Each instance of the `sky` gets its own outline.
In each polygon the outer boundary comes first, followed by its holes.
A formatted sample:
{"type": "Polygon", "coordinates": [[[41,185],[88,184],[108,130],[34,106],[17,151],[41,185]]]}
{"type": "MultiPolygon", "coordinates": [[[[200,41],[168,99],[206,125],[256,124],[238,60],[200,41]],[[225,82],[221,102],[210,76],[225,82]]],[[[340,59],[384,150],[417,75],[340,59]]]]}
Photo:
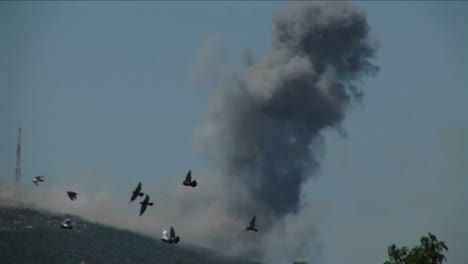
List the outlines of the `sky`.
{"type": "MultiPolygon", "coordinates": [[[[0,185],[13,183],[17,127],[21,119],[23,130],[23,184],[27,190],[34,191],[28,182],[34,175],[44,175],[56,187],[84,189],[89,193],[106,192],[119,194],[126,204],[128,191],[140,180],[149,186],[168,189],[179,183],[190,168],[196,176],[208,170],[209,165],[197,147],[194,132],[205,121],[213,89],[204,81],[194,81],[193,67],[198,63],[200,46],[210,37],[217,36],[222,44],[224,59],[240,66],[245,48],[251,49],[254,59],[262,57],[272,49],[273,16],[285,6],[286,2],[123,2],[4,2],[0,3],[0,31],[4,39],[0,42],[0,125],[0,185]]],[[[382,69],[375,77],[365,79],[362,85],[365,96],[361,105],[355,105],[344,121],[345,139],[332,130],[324,132],[326,145],[319,172],[303,186],[304,200],[320,204],[327,209],[320,218],[315,239],[321,246],[321,263],[383,263],[389,244],[413,246],[429,231],[448,244],[447,264],[468,263],[465,247],[468,243],[468,196],[464,188],[468,185],[468,110],[465,102],[467,97],[468,35],[464,30],[468,17],[468,2],[397,2],[358,1],[354,3],[366,12],[372,35],[380,42],[376,63],[382,69]]]]}

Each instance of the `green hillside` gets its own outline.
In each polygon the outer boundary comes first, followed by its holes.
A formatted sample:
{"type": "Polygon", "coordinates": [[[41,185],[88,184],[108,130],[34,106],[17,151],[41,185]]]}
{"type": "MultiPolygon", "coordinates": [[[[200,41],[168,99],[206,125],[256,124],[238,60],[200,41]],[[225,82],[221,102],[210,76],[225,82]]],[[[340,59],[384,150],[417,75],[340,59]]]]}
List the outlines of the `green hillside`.
{"type": "Polygon", "coordinates": [[[166,244],[157,239],[146,237],[126,230],[122,230],[100,224],[90,222],[73,216],[74,221],[78,223],[73,230],[65,230],[60,228],[61,221],[71,215],[58,215],[25,208],[7,207],[0,207],[0,252],[2,264],[78,264],[82,263],[91,264],[110,264],[117,263],[140,264],[236,264],[246,264],[250,262],[229,259],[221,256],[210,250],[184,246],[166,244]]]}

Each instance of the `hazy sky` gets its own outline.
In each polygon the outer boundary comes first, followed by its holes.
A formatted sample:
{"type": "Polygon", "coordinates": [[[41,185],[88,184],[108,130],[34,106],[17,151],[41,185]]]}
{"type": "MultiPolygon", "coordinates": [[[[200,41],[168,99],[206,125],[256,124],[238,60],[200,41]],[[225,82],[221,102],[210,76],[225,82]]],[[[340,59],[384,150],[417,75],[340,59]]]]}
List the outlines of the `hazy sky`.
{"type": "MultiPolygon", "coordinates": [[[[254,58],[260,58],[271,49],[273,15],[284,7],[285,2],[113,2],[67,2],[0,2],[0,125],[0,184],[13,183],[17,127],[20,119],[23,124],[23,184],[32,189],[31,177],[42,174],[59,186],[66,188],[95,184],[95,192],[105,190],[125,195],[139,181],[167,186],[178,185],[188,169],[202,173],[208,165],[195,147],[193,132],[206,118],[207,106],[212,90],[192,81],[191,74],[201,43],[211,35],[220,36],[228,60],[239,65],[245,48],[251,48],[254,58]]],[[[326,150],[318,177],[308,182],[304,189],[307,200],[326,204],[328,211],[321,221],[317,240],[323,245],[322,259],[325,264],[383,263],[390,243],[412,246],[427,232],[432,232],[449,245],[448,264],[468,263],[468,208],[466,187],[468,183],[468,86],[468,35],[465,28],[468,23],[468,2],[378,2],[364,1],[355,3],[367,12],[371,33],[380,43],[377,62],[381,70],[375,78],[364,80],[365,94],[363,105],[355,108],[343,124],[349,137],[341,139],[334,130],[326,133],[326,150]]]]}

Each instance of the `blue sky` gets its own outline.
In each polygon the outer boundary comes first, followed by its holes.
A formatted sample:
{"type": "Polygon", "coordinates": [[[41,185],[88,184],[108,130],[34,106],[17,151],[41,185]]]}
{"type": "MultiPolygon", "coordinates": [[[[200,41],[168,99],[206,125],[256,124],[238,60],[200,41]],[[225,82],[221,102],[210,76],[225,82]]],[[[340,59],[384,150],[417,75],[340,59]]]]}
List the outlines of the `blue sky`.
{"type": "MultiPolygon", "coordinates": [[[[0,44],[0,124],[0,184],[12,183],[15,160],[16,130],[20,119],[23,123],[23,182],[38,174],[46,175],[61,185],[78,185],[99,175],[95,190],[107,189],[116,192],[124,192],[138,180],[170,186],[179,181],[187,170],[202,171],[206,168],[203,158],[195,148],[193,132],[205,119],[211,90],[192,82],[190,74],[200,44],[210,35],[218,35],[231,62],[240,64],[243,50],[250,47],[255,58],[263,57],[271,47],[274,14],[285,6],[285,2],[120,2],[95,2],[0,2],[0,31],[4,37],[0,44]]],[[[467,99],[468,35],[464,27],[468,22],[468,2],[382,2],[362,1],[355,4],[367,12],[372,33],[381,43],[377,63],[382,69],[377,76],[364,82],[365,97],[363,105],[353,109],[345,122],[348,138],[339,138],[333,130],[326,133],[327,148],[319,175],[304,186],[307,196],[327,203],[330,209],[319,228],[319,240],[324,244],[323,263],[383,263],[388,244],[414,245],[422,234],[433,232],[448,243],[450,250],[448,264],[468,261],[463,245],[467,244],[467,195],[463,187],[468,185],[467,173],[468,119],[467,99]]]]}
{"type": "MultiPolygon", "coordinates": [[[[183,173],[190,168],[201,168],[199,155],[194,151],[192,139],[193,129],[204,117],[209,90],[193,86],[190,77],[190,70],[198,47],[209,34],[220,34],[231,57],[238,60],[247,46],[259,54],[267,52],[271,44],[272,14],[284,3],[227,3],[219,4],[188,2],[184,4],[164,2],[142,2],[138,4],[127,2],[105,3],[73,2],[42,3],[2,3],[26,18],[20,22],[12,18],[3,18],[19,24],[2,50],[5,66],[11,73],[8,78],[2,78],[7,95],[1,98],[8,106],[6,115],[2,115],[5,127],[11,127],[6,138],[14,138],[19,118],[23,121],[24,133],[24,176],[39,173],[58,176],[68,170],[95,170],[116,180],[116,184],[126,186],[133,181],[133,174],[142,178],[167,177],[183,173]],[[127,166],[114,166],[124,161],[127,166]]],[[[7,164],[15,163],[10,151],[5,151],[7,164]]],[[[5,141],[6,146],[12,146],[13,142],[5,141]]],[[[2,172],[9,175],[11,168],[2,172]]]]}

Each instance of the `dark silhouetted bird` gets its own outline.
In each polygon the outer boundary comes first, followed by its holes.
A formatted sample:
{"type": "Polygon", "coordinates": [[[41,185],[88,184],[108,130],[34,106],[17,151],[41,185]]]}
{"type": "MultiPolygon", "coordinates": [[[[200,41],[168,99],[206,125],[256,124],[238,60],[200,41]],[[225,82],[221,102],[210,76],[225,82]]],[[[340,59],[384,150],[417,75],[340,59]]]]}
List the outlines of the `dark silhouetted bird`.
{"type": "Polygon", "coordinates": [[[33,182],[37,187],[38,183],[39,182],[44,182],[44,176],[38,176],[34,177],[32,181],[33,181],[33,182]]]}
{"type": "Polygon", "coordinates": [[[255,226],[256,222],[256,216],[254,216],[251,220],[248,227],[247,226],[246,231],[250,231],[249,230],[253,231],[258,232],[258,231],[255,226]]]}
{"type": "Polygon", "coordinates": [[[148,205],[149,206],[153,206],[153,203],[149,202],[150,198],[149,195],[146,195],[144,200],[142,201],[144,202],[140,202],[141,206],[140,212],[140,216],[144,213],[148,205]]]}
{"type": "Polygon", "coordinates": [[[73,227],[73,222],[72,224],[71,219],[68,218],[64,220],[61,225],[61,228],[66,229],[72,229],[73,227]]]}
{"type": "Polygon", "coordinates": [[[133,202],[138,196],[142,197],[144,194],[145,193],[141,192],[142,187],[141,182],[139,182],[135,190],[133,192],[132,190],[132,195],[130,199],[129,203],[133,202]]]}
{"type": "Polygon", "coordinates": [[[68,195],[69,199],[73,201],[73,200],[77,200],[77,194],[76,192],[68,191],[67,194],[68,195]]]}
{"type": "Polygon", "coordinates": [[[163,235],[162,240],[163,242],[173,244],[177,244],[180,240],[179,236],[176,236],[174,228],[171,226],[170,230],[170,234],[168,238],[167,235],[167,231],[165,230],[163,231],[163,235]]]}
{"type": "Polygon", "coordinates": [[[191,170],[189,170],[184,181],[183,180],[183,185],[186,186],[196,187],[197,186],[197,182],[196,180],[192,180],[191,174],[191,170]]]}

